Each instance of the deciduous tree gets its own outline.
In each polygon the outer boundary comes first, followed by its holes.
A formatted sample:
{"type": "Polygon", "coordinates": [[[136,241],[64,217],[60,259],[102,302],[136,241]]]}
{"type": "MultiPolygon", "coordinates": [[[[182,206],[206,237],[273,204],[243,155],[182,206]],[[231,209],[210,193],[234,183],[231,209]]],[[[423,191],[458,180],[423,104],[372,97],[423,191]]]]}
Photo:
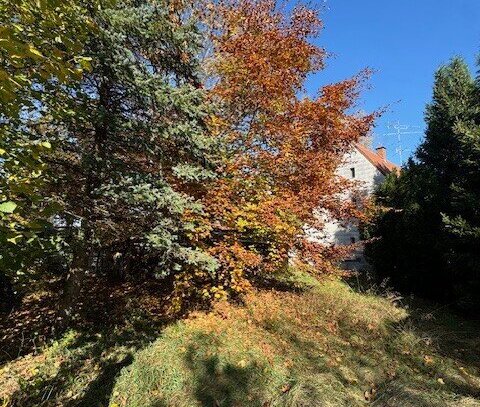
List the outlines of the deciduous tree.
{"type": "Polygon", "coordinates": [[[334,176],[343,157],[360,137],[366,134],[372,125],[375,115],[354,115],[354,107],[369,72],[364,72],[342,82],[322,87],[315,97],[301,97],[307,75],[322,69],[326,52],[311,41],[318,36],[322,25],[317,11],[304,6],[298,6],[288,13],[271,0],[233,0],[206,4],[204,11],[213,52],[206,62],[210,79],[207,83],[211,101],[218,107],[209,123],[211,130],[225,145],[225,155],[217,181],[210,187],[206,199],[205,226],[198,231],[199,240],[208,235],[212,246],[207,250],[219,259],[221,266],[216,273],[184,276],[202,282],[204,297],[240,293],[248,287],[250,279],[261,273],[276,271],[285,266],[291,254],[296,253],[297,260],[324,272],[333,270],[332,250],[308,238],[307,229],[324,227],[319,212],[325,211],[335,218],[347,220],[356,214],[354,208],[340,199],[340,194],[352,185],[334,176]]]}
{"type": "Polygon", "coordinates": [[[47,139],[35,131],[34,127],[54,116],[66,115],[65,107],[51,97],[53,89],[68,85],[81,78],[83,71],[89,68],[89,58],[85,55],[83,46],[87,35],[95,27],[87,14],[86,4],[95,8],[96,2],[66,2],[54,0],[0,0],[0,7],[0,184],[0,272],[17,278],[19,270],[25,273],[27,266],[38,257],[42,257],[56,242],[51,235],[51,218],[58,205],[40,192],[49,175],[44,156],[50,152],[52,145],[47,139]]]}

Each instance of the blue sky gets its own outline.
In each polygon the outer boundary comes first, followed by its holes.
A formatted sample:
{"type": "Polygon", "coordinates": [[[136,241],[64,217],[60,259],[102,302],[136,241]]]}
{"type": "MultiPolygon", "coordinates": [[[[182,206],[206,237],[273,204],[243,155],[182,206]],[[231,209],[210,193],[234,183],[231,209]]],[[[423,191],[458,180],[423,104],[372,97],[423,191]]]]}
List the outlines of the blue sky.
{"type": "MultiPolygon", "coordinates": [[[[390,160],[400,163],[399,155],[395,151],[397,146],[396,137],[384,135],[394,130],[388,128],[389,123],[398,123],[413,126],[410,131],[423,133],[425,104],[430,101],[434,73],[438,67],[457,54],[463,56],[474,71],[476,58],[480,50],[480,0],[325,0],[323,7],[324,30],[316,42],[335,55],[328,60],[326,69],[310,78],[307,84],[308,93],[314,93],[319,86],[349,77],[368,66],[376,71],[371,80],[371,89],[364,93],[360,109],[370,111],[388,105],[389,109],[378,122],[375,130],[374,147],[380,144],[387,146],[390,160]]],[[[412,153],[421,140],[422,134],[402,135],[402,142],[404,158],[412,153]]]]}

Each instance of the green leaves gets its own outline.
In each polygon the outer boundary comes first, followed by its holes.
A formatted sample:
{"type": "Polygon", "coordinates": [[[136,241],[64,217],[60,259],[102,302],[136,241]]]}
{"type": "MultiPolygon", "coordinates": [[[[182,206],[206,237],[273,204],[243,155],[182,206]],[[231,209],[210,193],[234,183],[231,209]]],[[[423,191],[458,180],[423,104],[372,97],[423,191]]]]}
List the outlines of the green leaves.
{"type": "Polygon", "coordinates": [[[58,121],[65,116],[65,105],[72,87],[81,79],[84,71],[90,69],[90,58],[84,56],[84,46],[94,28],[83,1],[33,0],[0,0],[0,51],[2,62],[0,70],[0,153],[1,160],[0,173],[0,227],[0,271],[15,274],[21,267],[24,271],[34,261],[42,258],[48,247],[53,247],[51,241],[59,241],[48,233],[54,233],[50,219],[58,213],[60,207],[47,187],[54,177],[44,157],[54,154],[53,142],[60,135],[50,129],[54,119],[58,121]]]}
{"type": "Polygon", "coordinates": [[[34,58],[38,58],[43,59],[44,57],[44,55],[37,49],[36,49],[34,45],[30,44],[28,46],[26,55],[34,58]]]}
{"type": "Polygon", "coordinates": [[[92,68],[92,63],[91,65],[92,59],[91,57],[80,56],[82,57],[76,57],[76,61],[80,66],[83,70],[90,72],[91,72],[92,68]]]}
{"type": "MultiPolygon", "coordinates": [[[[72,53],[74,64],[56,66],[63,69],[61,75],[48,68],[45,73],[67,83],[59,88],[54,81],[45,80],[47,91],[40,95],[56,107],[33,132],[36,156],[44,165],[41,178],[50,181],[43,190],[46,195],[41,202],[44,206],[50,197],[61,201],[62,206],[54,219],[67,228],[65,251],[73,257],[85,254],[76,252],[81,236],[93,236],[94,246],[86,249],[100,252],[99,256],[110,256],[113,249],[122,254],[135,251],[136,263],[152,271],[161,269],[170,274],[176,264],[183,270],[212,270],[212,260],[193,238],[203,209],[202,200],[207,182],[215,175],[213,166],[210,162],[214,141],[204,122],[209,113],[205,91],[196,87],[198,63],[194,56],[199,54],[201,40],[194,23],[172,22],[172,7],[180,15],[185,12],[183,3],[169,5],[162,0],[143,0],[134,2],[129,1],[110,6],[105,1],[90,10],[94,27],[84,49],[72,53]],[[76,75],[69,75],[71,69],[79,69],[84,76],[75,84],[76,75]],[[51,93],[64,97],[65,104],[48,98],[51,93]]],[[[58,32],[47,40],[54,50],[62,49],[75,39],[58,32]]],[[[44,48],[33,42],[45,59],[29,61],[44,66],[50,56],[44,48]]]]}
{"type": "Polygon", "coordinates": [[[1,0],[0,5],[0,49],[2,53],[2,68],[0,72],[0,94],[1,108],[0,112],[12,117],[17,115],[23,106],[29,105],[32,94],[26,90],[34,83],[41,85],[52,79],[57,79],[64,83],[73,80],[78,80],[81,73],[85,70],[90,69],[89,58],[82,55],[83,46],[93,26],[86,9],[80,1],[65,2],[53,1],[46,1],[36,2],[29,0],[1,0]]]}
{"type": "Polygon", "coordinates": [[[15,202],[11,201],[7,201],[7,202],[0,203],[0,212],[5,214],[9,214],[13,213],[16,208],[17,208],[17,204],[15,202]]]}

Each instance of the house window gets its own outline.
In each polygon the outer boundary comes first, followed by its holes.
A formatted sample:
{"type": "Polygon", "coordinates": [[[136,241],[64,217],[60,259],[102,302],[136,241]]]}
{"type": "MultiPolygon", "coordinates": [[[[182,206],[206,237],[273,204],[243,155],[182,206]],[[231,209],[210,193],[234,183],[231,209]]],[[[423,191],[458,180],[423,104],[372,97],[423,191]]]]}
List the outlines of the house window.
{"type": "Polygon", "coordinates": [[[355,237],[351,236],[353,237],[350,237],[350,240],[351,244],[354,244],[356,241],[355,237]]]}
{"type": "Polygon", "coordinates": [[[350,167],[351,177],[351,178],[355,178],[355,169],[353,166],[351,169],[350,167]]]}

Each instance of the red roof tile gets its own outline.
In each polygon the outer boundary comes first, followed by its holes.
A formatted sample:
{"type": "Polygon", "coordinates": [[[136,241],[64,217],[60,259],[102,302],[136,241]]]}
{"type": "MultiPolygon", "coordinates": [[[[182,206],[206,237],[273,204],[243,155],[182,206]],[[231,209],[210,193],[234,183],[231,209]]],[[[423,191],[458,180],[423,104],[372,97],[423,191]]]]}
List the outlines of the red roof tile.
{"type": "Polygon", "coordinates": [[[360,143],[356,143],[355,147],[356,147],[358,151],[374,165],[383,175],[387,175],[393,171],[400,171],[400,167],[384,158],[375,152],[366,147],[360,143]]]}

